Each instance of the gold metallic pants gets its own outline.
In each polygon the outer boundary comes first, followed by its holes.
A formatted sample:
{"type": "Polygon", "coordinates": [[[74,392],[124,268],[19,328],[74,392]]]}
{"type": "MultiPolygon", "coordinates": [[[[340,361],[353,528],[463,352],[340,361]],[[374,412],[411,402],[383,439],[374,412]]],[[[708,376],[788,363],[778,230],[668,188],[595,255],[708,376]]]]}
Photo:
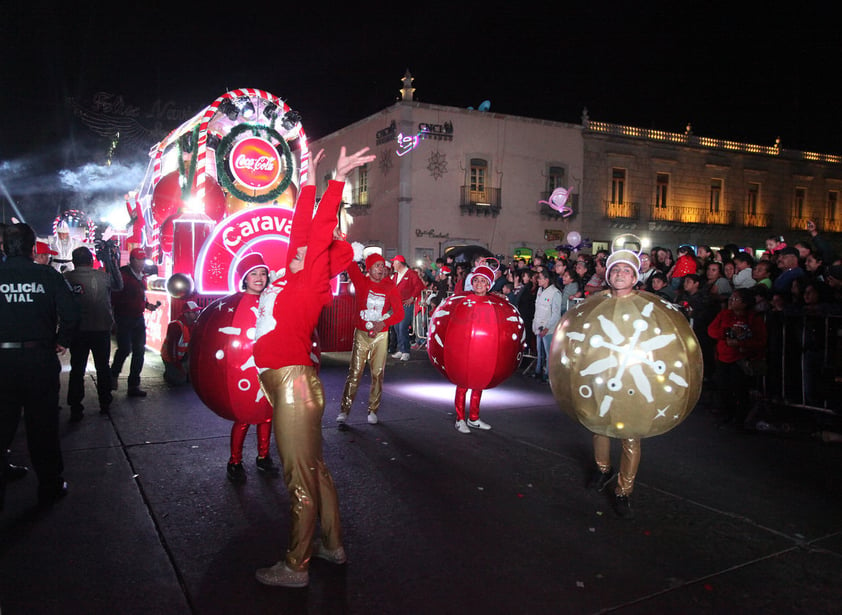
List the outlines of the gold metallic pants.
{"type": "Polygon", "coordinates": [[[348,374],[343,392],[341,403],[341,412],[349,413],[355,399],[359,385],[360,379],[367,363],[369,367],[371,379],[371,384],[368,407],[369,412],[376,414],[380,405],[386,360],[388,352],[388,329],[384,329],[374,337],[369,337],[368,332],[356,329],[348,374]]]}
{"type": "MultiPolygon", "coordinates": [[[[641,457],[640,439],[622,439],[622,453],[615,494],[625,496],[630,495],[633,491],[635,479],[641,457]]],[[[610,446],[611,438],[603,435],[593,434],[593,441],[595,463],[602,472],[607,472],[611,466],[610,457],[610,446]]]]}
{"type": "Polygon", "coordinates": [[[326,548],[333,551],[342,545],[337,493],[331,476],[323,460],[321,424],[324,408],[324,391],[314,366],[289,366],[276,370],[268,370],[260,374],[260,384],[273,408],[273,424],[275,437],[291,502],[289,544],[285,560],[288,567],[297,571],[307,570],[310,559],[317,518],[321,521],[322,539],[326,548]]]}

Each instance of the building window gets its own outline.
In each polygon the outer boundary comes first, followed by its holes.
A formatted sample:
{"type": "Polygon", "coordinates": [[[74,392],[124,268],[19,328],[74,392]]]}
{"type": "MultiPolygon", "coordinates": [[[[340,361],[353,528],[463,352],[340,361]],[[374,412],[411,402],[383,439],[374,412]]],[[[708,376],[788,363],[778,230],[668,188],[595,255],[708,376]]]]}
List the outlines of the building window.
{"type": "Polygon", "coordinates": [[[480,192],[485,191],[486,186],[488,165],[486,160],[475,158],[471,159],[470,176],[470,190],[480,192]]]}
{"type": "Polygon", "coordinates": [[[839,193],[838,191],[830,191],[828,194],[826,217],[827,221],[835,222],[837,219],[837,209],[839,193]]]}
{"type": "Polygon", "coordinates": [[[612,173],[612,181],[611,204],[624,204],[624,190],[626,178],[626,170],[619,168],[613,168],[612,173]]]}
{"type": "Polygon", "coordinates": [[[555,166],[551,166],[548,168],[547,181],[547,192],[551,193],[558,188],[565,188],[565,170],[563,167],[555,166]]]}
{"type": "Polygon", "coordinates": [[[710,200],[710,213],[719,213],[720,211],[722,196],[722,179],[711,179],[710,200]]]}
{"type": "Polygon", "coordinates": [[[669,175],[664,173],[658,173],[656,176],[656,184],[655,207],[665,209],[667,206],[667,201],[669,181],[669,175]]]}
{"type": "Polygon", "coordinates": [[[368,165],[366,164],[358,168],[357,197],[357,204],[364,205],[368,205],[368,165]]]}
{"type": "Polygon", "coordinates": [[[793,217],[797,219],[803,218],[804,206],[806,198],[806,189],[802,187],[795,188],[793,204],[793,217]]]}
{"type": "Polygon", "coordinates": [[[759,199],[760,183],[749,183],[748,185],[746,197],[746,214],[752,216],[757,216],[757,208],[759,199]]]}

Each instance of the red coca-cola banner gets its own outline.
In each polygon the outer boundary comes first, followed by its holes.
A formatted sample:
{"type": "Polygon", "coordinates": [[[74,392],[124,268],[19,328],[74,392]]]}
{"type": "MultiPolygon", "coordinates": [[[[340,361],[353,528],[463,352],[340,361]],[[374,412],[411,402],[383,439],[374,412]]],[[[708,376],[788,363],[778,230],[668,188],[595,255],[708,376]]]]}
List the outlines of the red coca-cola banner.
{"type": "Polygon", "coordinates": [[[281,172],[281,160],[277,150],[270,142],[262,138],[252,136],[238,141],[231,150],[228,161],[231,172],[238,182],[253,189],[262,189],[271,187],[277,180],[281,172]]]}

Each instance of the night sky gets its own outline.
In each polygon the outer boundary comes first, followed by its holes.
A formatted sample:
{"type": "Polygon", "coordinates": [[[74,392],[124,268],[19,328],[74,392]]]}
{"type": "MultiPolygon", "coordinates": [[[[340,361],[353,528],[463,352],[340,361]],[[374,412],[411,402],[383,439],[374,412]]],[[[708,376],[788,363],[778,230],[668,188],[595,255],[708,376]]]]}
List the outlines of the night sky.
{"type": "Polygon", "coordinates": [[[26,205],[25,191],[49,182],[51,172],[104,162],[110,142],[74,117],[73,106],[91,107],[94,94],[104,91],[138,110],[113,154],[114,160],[145,165],[144,153],[154,142],[155,130],[168,130],[181,123],[147,117],[157,101],[195,112],[229,89],[254,86],[276,94],[301,113],[306,133],[315,139],[394,103],[407,67],[415,78],[416,100],[459,107],[477,106],[488,99],[494,112],[578,123],[586,106],[591,119],[678,132],[691,122],[695,134],[772,145],[778,135],[784,148],[842,154],[842,124],[836,103],[842,50],[837,24],[810,3],[793,4],[776,13],[709,2],[602,3],[557,3],[554,9],[513,2],[427,3],[413,9],[398,4],[354,3],[335,10],[319,4],[227,3],[223,9],[193,9],[171,3],[105,4],[81,11],[70,6],[39,10],[27,2],[5,2],[0,27],[3,60],[0,64],[0,180],[26,205]],[[24,160],[39,162],[17,171],[12,165],[24,160]]]}

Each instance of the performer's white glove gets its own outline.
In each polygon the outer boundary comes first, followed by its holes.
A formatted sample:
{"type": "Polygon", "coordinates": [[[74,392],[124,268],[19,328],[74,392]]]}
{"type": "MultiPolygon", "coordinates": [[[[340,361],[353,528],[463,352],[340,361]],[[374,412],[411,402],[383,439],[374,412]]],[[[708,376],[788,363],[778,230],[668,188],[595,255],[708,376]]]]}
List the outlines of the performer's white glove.
{"type": "Polygon", "coordinates": [[[353,254],[353,259],[358,262],[363,260],[363,255],[364,245],[359,242],[352,242],[353,254]]]}
{"type": "Polygon", "coordinates": [[[276,271],[269,270],[269,284],[271,284],[285,276],[285,267],[280,269],[276,271]]]}

